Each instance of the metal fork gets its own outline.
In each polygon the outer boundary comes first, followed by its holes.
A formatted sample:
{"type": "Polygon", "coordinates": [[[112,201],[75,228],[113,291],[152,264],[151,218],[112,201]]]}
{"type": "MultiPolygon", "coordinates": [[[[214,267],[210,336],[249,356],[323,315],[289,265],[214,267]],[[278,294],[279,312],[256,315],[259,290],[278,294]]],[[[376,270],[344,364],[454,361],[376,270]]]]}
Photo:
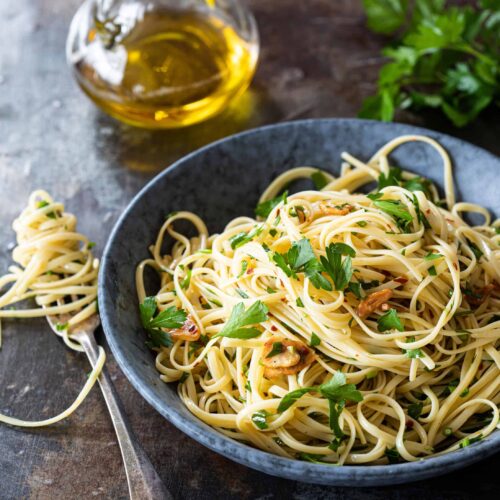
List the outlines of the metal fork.
{"type": "MultiPolygon", "coordinates": [[[[104,398],[110,414],[120,448],[127,478],[129,492],[131,500],[172,500],[172,496],[165,487],[145,452],[136,439],[130,427],[118,396],[105,365],[98,379],[104,398]]],[[[97,313],[74,327],[71,331],[71,339],[81,344],[87,356],[92,367],[95,367],[99,354],[98,346],[95,339],[94,332],[101,322],[97,313]]],[[[70,316],[46,316],[52,331],[60,335],[55,325],[65,323],[70,316]]]]}

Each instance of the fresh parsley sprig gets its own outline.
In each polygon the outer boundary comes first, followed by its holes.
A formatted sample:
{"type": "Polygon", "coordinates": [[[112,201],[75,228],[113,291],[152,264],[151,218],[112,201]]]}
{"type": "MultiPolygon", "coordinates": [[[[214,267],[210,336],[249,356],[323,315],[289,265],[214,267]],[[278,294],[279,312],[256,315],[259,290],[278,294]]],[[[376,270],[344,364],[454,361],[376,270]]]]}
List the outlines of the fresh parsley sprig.
{"type": "Polygon", "coordinates": [[[356,254],[354,249],[348,245],[343,243],[331,243],[326,249],[326,257],[321,256],[321,262],[325,270],[333,280],[336,290],[343,291],[348,285],[353,273],[352,264],[352,259],[356,254]],[[341,256],[345,256],[344,260],[341,256]]]}
{"type": "Polygon", "coordinates": [[[332,290],[331,283],[321,274],[324,270],[322,265],[317,259],[309,240],[304,238],[296,242],[294,242],[286,253],[274,253],[272,257],[273,261],[284,271],[287,276],[297,279],[297,273],[304,272],[314,286],[319,289],[321,288],[330,291],[332,290]]]}
{"type": "Polygon", "coordinates": [[[232,310],[229,318],[221,331],[214,336],[217,337],[223,337],[245,339],[250,339],[261,335],[262,331],[255,327],[249,327],[249,325],[255,325],[268,320],[268,307],[259,300],[255,302],[246,310],[243,301],[235,305],[232,310]]]}
{"type": "Polygon", "coordinates": [[[357,390],[355,384],[346,384],[346,375],[342,372],[336,371],[329,381],[318,386],[305,387],[290,392],[283,397],[280,402],[277,409],[279,414],[287,410],[299,399],[305,394],[311,392],[318,392],[329,401],[329,423],[334,435],[330,448],[336,451],[344,438],[344,434],[339,423],[339,417],[348,401],[359,402],[363,400],[363,396],[361,392],[357,390]]]}
{"type": "Polygon", "coordinates": [[[187,319],[187,315],[185,311],[172,306],[162,311],[155,316],[158,307],[155,297],[146,297],[143,302],[139,305],[141,321],[143,326],[148,333],[150,340],[149,344],[154,347],[164,346],[169,347],[173,344],[170,334],[162,330],[162,328],[170,329],[181,328],[187,319]]]}
{"type": "Polygon", "coordinates": [[[397,109],[409,109],[417,111],[424,108],[440,109],[454,125],[461,127],[473,121],[484,108],[500,104],[500,22],[498,0],[478,0],[475,6],[449,6],[444,0],[419,0],[411,3],[406,0],[363,0],[368,27],[377,33],[395,36],[395,41],[384,49],[382,54],[390,60],[380,69],[377,93],[365,100],[358,116],[389,121],[393,119],[397,109]]]}

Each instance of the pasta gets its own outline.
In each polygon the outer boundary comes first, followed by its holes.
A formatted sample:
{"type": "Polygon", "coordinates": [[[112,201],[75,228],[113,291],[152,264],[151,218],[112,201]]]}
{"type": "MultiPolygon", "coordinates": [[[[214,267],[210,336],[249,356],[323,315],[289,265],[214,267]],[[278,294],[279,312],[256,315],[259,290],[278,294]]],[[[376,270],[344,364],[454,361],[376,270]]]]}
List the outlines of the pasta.
{"type": "MultiPolygon", "coordinates": [[[[28,318],[44,316],[68,317],[67,322],[58,324],[58,334],[69,348],[76,351],[83,351],[82,347],[71,338],[71,329],[97,312],[97,286],[98,260],[93,257],[91,249],[92,243],[84,236],[76,231],[77,218],[72,214],[64,212],[63,204],[56,202],[44,191],[39,190],[31,193],[28,205],[14,222],[13,226],[17,239],[17,245],[13,251],[13,260],[18,264],[10,266],[9,273],[0,278],[0,290],[6,289],[0,297],[0,318],[28,318]],[[34,299],[38,308],[18,308],[19,304],[29,299],[34,299]]],[[[97,380],[105,360],[104,349],[100,347],[100,355],[95,368],[91,372],[81,392],[70,407],[55,417],[40,421],[27,421],[0,414],[0,422],[23,427],[38,427],[52,424],[70,415],[83,401],[97,380]]]]}
{"type": "Polygon", "coordinates": [[[500,378],[500,315],[500,220],[492,221],[487,209],[468,203],[455,202],[451,162],[444,148],[430,137],[401,136],[387,143],[365,163],[345,152],[339,179],[310,167],[295,168],[278,177],[263,194],[256,211],[258,220],[241,216],[231,221],[220,234],[209,235],[204,222],[194,213],[180,212],[169,215],[150,250],[152,255],[137,266],[136,281],[142,320],[156,355],[156,366],[164,383],[178,382],[178,393],[184,404],[196,416],[225,435],[280,456],[330,464],[372,464],[416,460],[453,451],[485,437],[499,426],[500,378]],[[445,201],[429,180],[390,166],[389,155],[394,149],[414,140],[422,142],[437,150],[444,164],[445,201]],[[288,195],[284,190],[293,180],[312,177],[321,188],[288,195]],[[151,267],[161,278],[157,293],[148,297],[145,270],[151,267]],[[182,220],[193,224],[197,235],[189,238],[173,227],[182,220]],[[464,212],[474,212],[484,217],[483,225],[471,226],[462,218],[464,212]],[[375,181],[379,187],[367,195],[358,190],[375,181]],[[175,241],[167,255],[161,250],[167,238],[175,241]]]}

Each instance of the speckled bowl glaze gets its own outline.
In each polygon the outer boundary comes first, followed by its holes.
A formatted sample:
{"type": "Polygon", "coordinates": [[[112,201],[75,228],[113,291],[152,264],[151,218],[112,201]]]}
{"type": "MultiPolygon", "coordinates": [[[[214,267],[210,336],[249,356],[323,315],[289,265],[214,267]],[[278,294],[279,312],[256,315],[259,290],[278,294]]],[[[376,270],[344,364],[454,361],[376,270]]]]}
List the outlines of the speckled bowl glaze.
{"type": "MultiPolygon", "coordinates": [[[[229,439],[193,416],[183,405],[176,392],[176,385],[162,383],[154,366],[154,357],[145,344],[145,333],[140,324],[134,280],[135,265],[148,255],[148,245],[154,240],[166,214],[178,210],[189,210],[197,213],[206,221],[211,232],[220,231],[228,221],[239,215],[251,215],[260,194],[277,175],[292,167],[303,165],[319,166],[338,176],[341,151],[347,151],[366,161],[382,144],[401,134],[426,134],[438,140],[449,152],[454,162],[455,179],[460,199],[480,203],[500,215],[500,202],[498,178],[500,160],[487,152],[457,139],[431,131],[410,126],[351,119],[327,119],[298,121],[259,128],[224,139],[203,148],[178,161],[147,184],[132,201],[115,226],[103,255],[99,284],[99,298],[100,312],[105,333],[117,362],[132,384],[153,407],[178,428],[194,439],[213,450],[237,462],[272,475],[313,483],[352,486],[386,485],[418,480],[452,471],[486,458],[500,450],[500,431],[473,445],[449,454],[416,462],[381,466],[353,466],[335,467],[281,458],[229,439]]],[[[438,156],[430,147],[420,144],[406,144],[391,155],[398,164],[442,184],[442,167],[438,156]]]]}

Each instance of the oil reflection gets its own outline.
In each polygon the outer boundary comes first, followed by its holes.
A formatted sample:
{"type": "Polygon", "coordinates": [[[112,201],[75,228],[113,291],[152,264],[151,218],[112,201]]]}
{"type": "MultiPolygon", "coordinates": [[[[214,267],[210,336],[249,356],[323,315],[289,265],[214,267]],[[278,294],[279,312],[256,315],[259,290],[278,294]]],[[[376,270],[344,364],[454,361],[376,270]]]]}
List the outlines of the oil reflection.
{"type": "Polygon", "coordinates": [[[172,162],[190,152],[203,146],[226,136],[234,134],[247,129],[280,120],[281,113],[272,103],[263,91],[253,87],[232,103],[222,114],[202,123],[181,129],[161,130],[148,130],[135,128],[118,122],[96,110],[95,121],[95,143],[98,153],[108,161],[122,166],[130,170],[147,174],[155,173],[169,166],[172,162]]]}

